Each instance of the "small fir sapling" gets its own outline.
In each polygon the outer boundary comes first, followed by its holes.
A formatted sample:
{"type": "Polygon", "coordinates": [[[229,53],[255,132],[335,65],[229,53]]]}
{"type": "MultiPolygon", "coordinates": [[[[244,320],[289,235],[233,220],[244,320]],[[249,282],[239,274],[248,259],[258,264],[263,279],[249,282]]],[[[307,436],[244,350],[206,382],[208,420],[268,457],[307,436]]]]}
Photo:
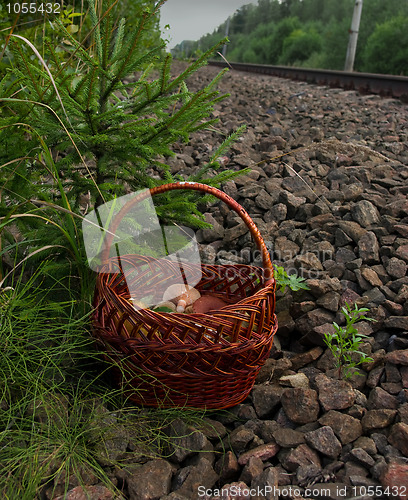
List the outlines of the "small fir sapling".
{"type": "MultiPolygon", "coordinates": [[[[51,205],[83,216],[84,207],[80,200],[87,196],[85,211],[125,193],[180,180],[200,182],[217,187],[242,172],[218,171],[218,159],[243,131],[243,126],[224,140],[208,161],[186,178],[173,174],[165,159],[173,155],[173,144],[182,141],[187,142],[192,134],[212,126],[217,120],[211,117],[215,104],[225,97],[216,89],[224,70],[198,92],[189,91],[186,82],[225,41],[206,52],[177,76],[171,74],[172,55],[165,53],[165,42],[151,44],[151,32],[163,1],[159,1],[150,11],[141,12],[132,22],[117,17],[118,1],[100,0],[97,12],[93,1],[89,3],[89,14],[80,22],[90,30],[69,31],[58,18],[44,29],[58,30],[58,37],[45,38],[40,57],[32,55],[30,40],[11,37],[6,48],[12,62],[0,84],[0,102],[3,106],[0,113],[0,180],[2,187],[0,202],[0,216],[10,215],[10,206],[16,211],[46,212],[58,224],[42,224],[38,218],[18,218],[30,247],[60,245],[58,257],[52,255],[53,249],[38,254],[38,260],[44,260],[48,256],[58,260],[57,272],[64,276],[64,266],[71,261],[69,251],[64,253],[62,248],[66,243],[59,230],[62,211],[50,210],[51,205]]],[[[161,194],[155,201],[159,218],[164,223],[178,222],[190,227],[208,227],[197,205],[211,198],[191,190],[161,194]]],[[[71,236],[78,248],[82,246],[81,218],[73,218],[74,227],[71,236]]]]}

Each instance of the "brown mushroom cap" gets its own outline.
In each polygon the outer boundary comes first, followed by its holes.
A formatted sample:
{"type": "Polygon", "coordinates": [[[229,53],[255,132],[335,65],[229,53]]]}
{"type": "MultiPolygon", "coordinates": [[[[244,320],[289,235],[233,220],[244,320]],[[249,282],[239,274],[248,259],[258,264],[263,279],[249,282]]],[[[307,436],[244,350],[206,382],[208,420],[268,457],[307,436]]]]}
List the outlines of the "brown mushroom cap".
{"type": "Polygon", "coordinates": [[[206,313],[210,311],[217,310],[227,305],[227,303],[221,299],[217,297],[210,295],[204,295],[194,302],[193,309],[194,313],[206,313]]]}

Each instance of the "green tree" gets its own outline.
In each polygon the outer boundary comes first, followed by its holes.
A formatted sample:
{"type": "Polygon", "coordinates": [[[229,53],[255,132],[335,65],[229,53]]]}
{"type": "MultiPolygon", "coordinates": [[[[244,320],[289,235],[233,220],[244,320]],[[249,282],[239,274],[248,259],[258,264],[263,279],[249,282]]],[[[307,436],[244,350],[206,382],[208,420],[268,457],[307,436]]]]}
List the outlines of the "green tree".
{"type": "Polygon", "coordinates": [[[337,20],[333,17],[326,25],[322,34],[322,68],[342,70],[344,65],[349,37],[349,19],[344,19],[340,21],[337,20]]]}
{"type": "Polygon", "coordinates": [[[319,51],[321,47],[321,36],[314,30],[307,32],[299,29],[292,32],[284,41],[282,53],[279,60],[280,64],[288,64],[290,65],[295,63],[304,61],[311,57],[312,54],[319,51]]]}
{"type": "Polygon", "coordinates": [[[370,72],[379,73],[408,75],[408,17],[399,16],[376,26],[376,28],[369,38],[364,54],[364,70],[370,72]]]}
{"type": "Polygon", "coordinates": [[[300,20],[296,17],[290,17],[282,19],[274,28],[272,34],[268,40],[268,59],[271,64],[277,64],[282,53],[285,41],[286,38],[290,36],[290,34],[296,30],[301,29],[301,24],[300,20]]]}

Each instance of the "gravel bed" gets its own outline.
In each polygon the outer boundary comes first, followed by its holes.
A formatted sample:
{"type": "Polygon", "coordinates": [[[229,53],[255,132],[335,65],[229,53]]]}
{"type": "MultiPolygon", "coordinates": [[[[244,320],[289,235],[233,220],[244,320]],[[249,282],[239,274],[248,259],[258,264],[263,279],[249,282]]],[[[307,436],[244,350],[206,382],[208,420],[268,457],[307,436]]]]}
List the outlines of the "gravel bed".
{"type": "MultiPolygon", "coordinates": [[[[115,471],[125,498],[149,500],[283,499],[408,498],[408,156],[407,105],[396,100],[246,73],[230,72],[221,81],[219,89],[232,95],[219,104],[214,114],[220,121],[215,130],[198,132],[188,145],[176,145],[176,157],[168,160],[174,174],[189,175],[205,161],[224,136],[244,123],[248,129],[220,162],[235,171],[250,166],[251,172],[225,184],[223,189],[245,207],[256,223],[270,249],[274,262],[306,278],[310,291],[277,293],[278,332],[271,356],[262,369],[249,399],[227,412],[211,414],[202,429],[191,429],[185,421],[177,421],[167,430],[176,443],[166,459],[148,460],[130,473],[115,471]],[[362,350],[374,360],[363,365],[349,380],[337,380],[332,356],[323,342],[324,333],[333,330],[332,321],[342,322],[341,308],[346,302],[369,308],[368,315],[377,321],[359,323],[359,330],[368,336],[362,350]]],[[[214,263],[260,263],[258,254],[240,219],[219,203],[205,207],[207,221],[213,222],[213,229],[198,231],[203,261],[214,263]]],[[[190,78],[189,87],[197,90],[218,73],[217,68],[206,67],[190,78]]],[[[87,488],[91,499],[111,497],[101,484],[87,488]]],[[[65,498],[78,498],[74,488],[65,498]]],[[[183,63],[174,63],[177,72],[183,63]]]]}

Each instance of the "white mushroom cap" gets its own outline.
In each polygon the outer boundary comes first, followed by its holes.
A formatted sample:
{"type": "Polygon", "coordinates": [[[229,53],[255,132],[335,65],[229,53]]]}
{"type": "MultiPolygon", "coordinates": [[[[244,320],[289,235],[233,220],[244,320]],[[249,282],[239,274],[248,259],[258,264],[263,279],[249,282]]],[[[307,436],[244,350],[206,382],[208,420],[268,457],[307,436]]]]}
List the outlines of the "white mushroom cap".
{"type": "Polygon", "coordinates": [[[196,289],[188,285],[182,284],[174,284],[169,287],[163,294],[163,301],[171,301],[176,303],[180,300],[185,300],[187,305],[192,304],[196,300],[201,297],[200,292],[196,289]]]}
{"type": "Polygon", "coordinates": [[[193,303],[201,297],[200,292],[196,289],[188,285],[182,284],[174,284],[169,287],[163,294],[163,301],[170,301],[174,302],[177,306],[177,312],[184,312],[185,308],[193,303]]]}

